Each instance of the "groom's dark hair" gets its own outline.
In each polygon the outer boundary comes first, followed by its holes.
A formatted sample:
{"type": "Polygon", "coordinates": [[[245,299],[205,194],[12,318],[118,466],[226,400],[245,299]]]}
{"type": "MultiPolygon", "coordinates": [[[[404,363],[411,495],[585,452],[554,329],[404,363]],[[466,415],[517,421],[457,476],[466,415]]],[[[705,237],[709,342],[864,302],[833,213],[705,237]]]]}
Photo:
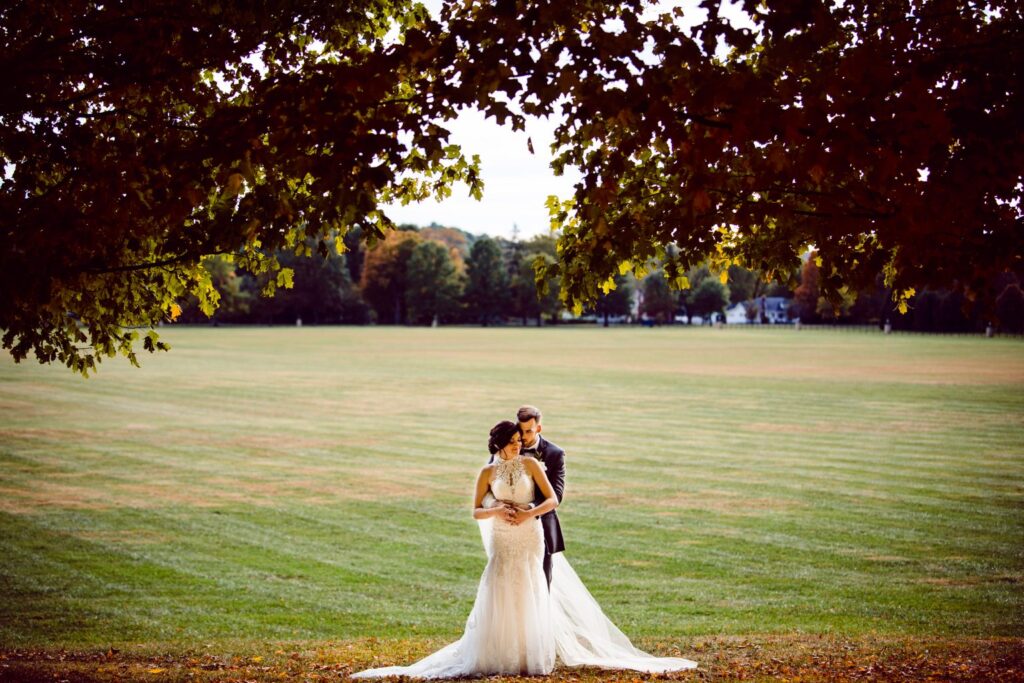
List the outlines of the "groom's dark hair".
{"type": "Polygon", "coordinates": [[[517,412],[517,419],[520,423],[527,422],[532,419],[536,420],[537,424],[541,423],[542,414],[540,410],[534,406],[530,405],[522,405],[517,412]]]}
{"type": "Polygon", "coordinates": [[[489,437],[488,448],[489,452],[493,455],[509,444],[515,434],[522,435],[522,431],[518,423],[505,420],[500,422],[491,429],[489,437]]]}

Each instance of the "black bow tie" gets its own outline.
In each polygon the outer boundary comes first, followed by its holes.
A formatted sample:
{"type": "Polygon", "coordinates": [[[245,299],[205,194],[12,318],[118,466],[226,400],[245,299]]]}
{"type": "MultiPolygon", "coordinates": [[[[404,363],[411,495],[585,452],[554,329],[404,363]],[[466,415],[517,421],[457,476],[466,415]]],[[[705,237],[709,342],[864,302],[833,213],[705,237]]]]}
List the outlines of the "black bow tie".
{"type": "Polygon", "coordinates": [[[537,450],[535,446],[534,448],[527,448],[523,450],[523,453],[530,453],[537,454],[537,450]]]}

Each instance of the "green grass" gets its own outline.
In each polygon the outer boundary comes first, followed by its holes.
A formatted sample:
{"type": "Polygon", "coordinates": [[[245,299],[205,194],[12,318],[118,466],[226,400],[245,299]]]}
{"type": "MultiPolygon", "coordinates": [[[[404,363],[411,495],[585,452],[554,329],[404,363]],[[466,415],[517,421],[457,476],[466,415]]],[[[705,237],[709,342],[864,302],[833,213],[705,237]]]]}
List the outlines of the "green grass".
{"type": "Polygon", "coordinates": [[[545,435],[567,450],[568,486],[561,514],[568,557],[611,618],[630,636],[657,640],[709,635],[799,633],[1022,637],[1024,628],[1024,344],[1016,340],[780,330],[636,329],[306,329],[166,329],[172,352],[144,359],[141,371],[113,360],[87,381],[62,368],[0,361],[0,648],[168,643],[180,646],[244,641],[454,637],[462,630],[485,559],[468,505],[477,468],[485,461],[486,431],[525,401],[545,410],[545,435]]]}

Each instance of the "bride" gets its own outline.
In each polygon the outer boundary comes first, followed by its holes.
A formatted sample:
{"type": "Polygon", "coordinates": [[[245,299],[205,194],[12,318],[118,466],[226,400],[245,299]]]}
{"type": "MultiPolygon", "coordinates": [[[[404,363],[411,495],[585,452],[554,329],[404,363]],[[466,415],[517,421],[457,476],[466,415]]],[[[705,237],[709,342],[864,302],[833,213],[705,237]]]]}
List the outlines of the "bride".
{"type": "Polygon", "coordinates": [[[454,678],[485,674],[548,674],[553,670],[557,656],[567,666],[587,665],[613,669],[630,669],[652,673],[695,668],[697,663],[683,658],[654,657],[635,648],[616,626],[610,622],[560,552],[552,556],[552,581],[549,589],[543,569],[544,541],[539,517],[559,504],[541,464],[535,458],[520,456],[521,430],[517,422],[501,421],[491,430],[488,448],[496,460],[481,470],[476,485],[473,516],[479,521],[488,559],[461,639],[410,665],[376,668],[354,673],[353,678],[400,676],[420,678],[454,678]],[[531,508],[537,486],[545,497],[542,503],[531,508]]]}

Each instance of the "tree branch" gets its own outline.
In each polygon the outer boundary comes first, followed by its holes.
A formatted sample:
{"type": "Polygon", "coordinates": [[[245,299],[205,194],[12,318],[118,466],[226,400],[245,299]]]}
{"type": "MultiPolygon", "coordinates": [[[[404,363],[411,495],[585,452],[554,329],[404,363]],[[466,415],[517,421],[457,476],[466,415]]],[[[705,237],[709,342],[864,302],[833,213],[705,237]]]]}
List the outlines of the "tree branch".
{"type": "Polygon", "coordinates": [[[190,255],[186,253],[178,256],[153,262],[130,264],[118,266],[106,267],[81,268],[81,272],[85,272],[95,274],[104,274],[145,270],[176,264],[185,261],[190,255]]]}

